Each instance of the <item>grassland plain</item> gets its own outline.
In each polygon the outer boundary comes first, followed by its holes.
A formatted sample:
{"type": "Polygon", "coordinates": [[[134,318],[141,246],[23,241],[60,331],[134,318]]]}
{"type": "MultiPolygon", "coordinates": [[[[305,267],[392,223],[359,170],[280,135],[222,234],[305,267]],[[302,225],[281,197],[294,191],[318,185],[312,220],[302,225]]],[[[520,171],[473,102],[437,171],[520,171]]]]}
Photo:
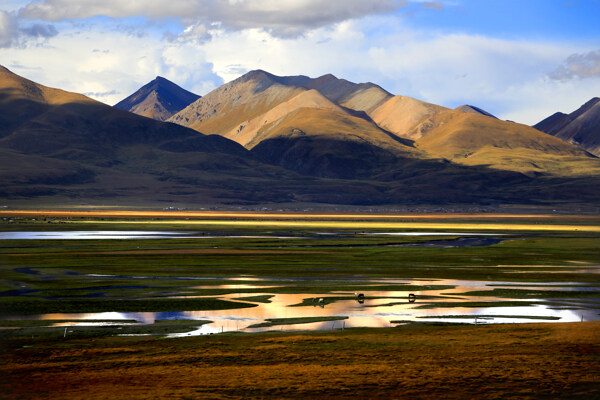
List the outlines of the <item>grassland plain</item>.
{"type": "MultiPolygon", "coordinates": [[[[382,291],[429,290],[453,290],[441,280],[483,281],[502,286],[472,291],[479,300],[460,303],[464,307],[525,305],[547,300],[558,308],[577,300],[577,306],[599,313],[600,216],[473,215],[321,216],[220,215],[210,219],[206,214],[170,217],[169,213],[70,215],[62,210],[61,215],[5,213],[0,232],[109,231],[182,231],[196,236],[161,239],[54,239],[0,240],[0,343],[6,363],[0,367],[0,380],[7,398],[151,398],[238,398],[247,397],[296,398],[385,398],[409,396],[420,398],[600,398],[598,322],[477,326],[437,325],[427,320],[392,329],[353,329],[329,332],[228,334],[194,338],[162,339],[158,336],[114,337],[117,333],[161,335],[192,330],[207,321],[161,321],[148,325],[121,320],[117,325],[68,328],[50,323],[69,323],[68,312],[209,310],[260,306],[278,294],[324,294],[324,305],[349,299],[338,293],[365,289],[382,291]],[[469,232],[484,232],[499,240],[492,243],[474,246],[446,245],[469,232]],[[22,321],[24,316],[60,312],[68,318],[54,317],[53,321],[22,321]],[[236,301],[223,300],[221,296],[239,294],[236,301]],[[418,283],[396,282],[418,278],[418,283]]],[[[451,296],[422,296],[415,309],[442,308],[449,319],[458,319],[451,296]]],[[[283,328],[288,324],[340,320],[340,316],[303,318],[266,318],[261,326],[283,328]]],[[[406,301],[389,296],[389,304],[406,301]]],[[[299,306],[311,304],[306,297],[299,306]]]]}

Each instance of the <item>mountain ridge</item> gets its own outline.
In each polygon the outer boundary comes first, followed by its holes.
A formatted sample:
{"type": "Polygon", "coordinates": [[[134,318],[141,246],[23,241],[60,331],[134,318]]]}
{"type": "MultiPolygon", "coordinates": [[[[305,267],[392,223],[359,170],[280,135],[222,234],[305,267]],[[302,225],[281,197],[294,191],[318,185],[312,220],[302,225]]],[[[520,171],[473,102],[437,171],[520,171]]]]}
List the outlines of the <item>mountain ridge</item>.
{"type": "Polygon", "coordinates": [[[594,97],[585,103],[575,111],[569,114],[558,112],[532,126],[541,131],[557,137],[561,139],[577,145],[595,155],[600,157],[600,97],[594,97]]]}
{"type": "MultiPolygon", "coordinates": [[[[371,146],[380,148],[368,150],[363,146],[360,152],[399,151],[402,157],[424,159],[443,158],[459,164],[490,166],[498,169],[515,171],[529,175],[535,174],[584,175],[591,165],[593,171],[600,171],[577,147],[524,125],[500,120],[478,107],[465,105],[454,110],[405,96],[392,94],[371,83],[356,84],[329,74],[314,78],[301,75],[280,77],[261,70],[254,70],[212,91],[169,120],[186,126],[221,135],[237,142],[249,149],[260,159],[307,173],[302,164],[312,164],[310,157],[321,152],[309,147],[324,145],[332,151],[335,147],[348,146],[359,137],[371,146]],[[552,162],[550,156],[568,157],[569,169],[552,162]],[[280,155],[285,154],[291,157],[290,148],[294,148],[294,161],[281,159],[280,155]],[[259,146],[262,140],[272,140],[268,146],[259,146]],[[275,142],[284,147],[279,152],[274,148],[275,142]],[[310,136],[314,139],[299,139],[300,135],[310,136]],[[304,161],[297,159],[301,154],[307,157],[304,161]],[[442,126],[446,124],[452,127],[452,132],[442,126]],[[278,137],[287,139],[273,142],[278,137]],[[305,120],[297,117],[299,112],[305,120]]],[[[335,157],[356,168],[358,163],[349,161],[347,156],[339,154],[335,157]]]]}

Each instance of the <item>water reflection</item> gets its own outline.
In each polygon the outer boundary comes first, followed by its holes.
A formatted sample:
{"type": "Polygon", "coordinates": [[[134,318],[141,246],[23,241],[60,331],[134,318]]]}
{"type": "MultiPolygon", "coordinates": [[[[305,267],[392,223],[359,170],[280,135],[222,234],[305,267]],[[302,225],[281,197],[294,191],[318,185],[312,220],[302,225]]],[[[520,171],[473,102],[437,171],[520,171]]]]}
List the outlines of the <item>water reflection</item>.
{"type": "MultiPolygon", "coordinates": [[[[51,314],[29,317],[33,319],[93,321],[104,320],[116,321],[133,320],[146,324],[161,320],[183,319],[187,320],[212,321],[191,332],[169,335],[175,337],[237,331],[254,332],[269,330],[320,330],[343,329],[355,327],[388,327],[407,322],[422,322],[426,321],[477,323],[535,322],[552,321],[570,322],[600,319],[597,309],[583,309],[587,302],[570,299],[549,301],[540,299],[519,300],[502,298],[467,296],[463,294],[473,290],[490,289],[489,282],[438,280],[434,284],[455,286],[451,289],[399,291],[373,291],[365,290],[359,293],[343,292],[286,294],[252,293],[253,296],[270,295],[270,303],[255,302],[256,307],[239,309],[211,311],[190,311],[123,313],[119,312],[75,314],[51,314]],[[349,317],[343,321],[319,321],[311,323],[282,325],[266,327],[249,327],[271,319],[291,319],[308,317],[315,319],[330,317],[349,317]],[[495,302],[509,301],[524,304],[508,307],[493,307],[495,302]],[[478,302],[479,307],[461,307],[461,302],[478,302]],[[424,305],[432,308],[418,308],[424,305]],[[449,303],[456,306],[448,308],[449,303]]],[[[219,297],[225,300],[238,300],[239,292],[219,297]]],[[[515,287],[515,283],[495,282],[493,287],[515,287]]],[[[431,285],[432,281],[412,281],[413,285],[427,284],[431,285]]]]}
{"type": "MultiPolygon", "coordinates": [[[[0,240],[56,239],[145,239],[188,238],[204,239],[219,238],[255,238],[298,239],[316,236],[319,237],[330,235],[337,235],[346,236],[349,234],[342,232],[337,232],[325,233],[319,232],[311,233],[307,236],[282,236],[275,233],[267,233],[260,235],[254,234],[250,235],[231,232],[224,232],[220,235],[213,232],[181,231],[107,231],[96,230],[98,231],[26,231],[0,232],[0,240]]],[[[504,234],[492,233],[465,232],[459,233],[437,232],[368,232],[360,235],[373,236],[441,236],[472,237],[503,236],[504,234]]]]}
{"type": "Polygon", "coordinates": [[[0,232],[0,240],[19,240],[42,239],[96,239],[166,239],[170,238],[187,239],[191,238],[198,239],[227,238],[266,238],[289,239],[297,239],[302,237],[292,236],[254,235],[243,235],[232,233],[225,233],[221,235],[216,235],[213,233],[207,234],[202,232],[174,231],[23,231],[21,232],[0,232]]]}

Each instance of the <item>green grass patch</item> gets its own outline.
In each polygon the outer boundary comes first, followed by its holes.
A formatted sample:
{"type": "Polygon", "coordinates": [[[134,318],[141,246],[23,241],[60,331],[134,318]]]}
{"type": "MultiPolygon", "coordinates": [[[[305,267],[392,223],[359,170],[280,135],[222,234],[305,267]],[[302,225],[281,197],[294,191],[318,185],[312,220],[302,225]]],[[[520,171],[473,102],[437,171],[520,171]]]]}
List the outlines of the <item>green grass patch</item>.
{"type": "Polygon", "coordinates": [[[271,298],[275,296],[273,295],[259,295],[255,296],[238,297],[237,300],[244,301],[252,302],[265,303],[271,303],[271,298]]]}

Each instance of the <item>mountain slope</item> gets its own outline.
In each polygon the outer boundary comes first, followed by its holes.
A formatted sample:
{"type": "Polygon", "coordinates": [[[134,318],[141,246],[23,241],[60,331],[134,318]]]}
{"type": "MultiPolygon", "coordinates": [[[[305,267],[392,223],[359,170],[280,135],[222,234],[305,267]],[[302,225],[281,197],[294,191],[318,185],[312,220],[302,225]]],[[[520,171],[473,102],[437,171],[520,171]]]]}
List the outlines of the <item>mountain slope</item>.
{"type": "Polygon", "coordinates": [[[414,143],[417,148],[460,164],[471,165],[486,165],[495,168],[522,172],[528,174],[547,173],[560,176],[600,174],[600,160],[589,156],[586,152],[577,147],[552,136],[544,134],[528,126],[511,122],[502,121],[475,113],[466,113],[455,110],[448,110],[427,120],[424,128],[420,126],[414,129],[426,133],[414,143]]]}
{"type": "Polygon", "coordinates": [[[19,76],[2,67],[0,71],[0,119],[4,122],[0,127],[0,155],[3,161],[0,171],[0,194],[4,199],[39,197],[61,198],[65,201],[80,198],[94,199],[113,198],[133,199],[141,203],[166,201],[173,197],[198,202],[220,202],[236,193],[236,197],[249,201],[276,196],[286,184],[293,186],[304,180],[292,172],[257,162],[243,147],[220,136],[207,136],[175,124],[160,122],[111,107],[81,95],[43,86],[19,76]]]}
{"type": "Polygon", "coordinates": [[[230,131],[222,135],[239,143],[248,148],[251,148],[265,138],[264,135],[258,136],[259,132],[263,131],[263,127],[268,124],[272,124],[276,121],[297,110],[302,108],[325,109],[343,114],[347,114],[344,110],[330,101],[315,90],[308,90],[300,92],[292,98],[277,105],[266,112],[250,120],[245,121],[230,131]]]}
{"type": "Polygon", "coordinates": [[[330,177],[350,177],[378,175],[384,168],[375,161],[381,157],[381,164],[395,164],[399,158],[443,158],[459,164],[491,166],[496,169],[515,171],[527,174],[551,174],[562,176],[593,174],[598,171],[597,161],[572,145],[522,125],[499,120],[485,111],[473,106],[463,106],[453,110],[405,96],[394,96],[372,83],[356,84],[329,74],[314,79],[306,76],[276,76],[260,70],[250,72],[210,93],[170,119],[193,128],[224,136],[243,145],[261,160],[304,173],[330,177]],[[416,148],[411,147],[411,142],[416,142],[416,148]],[[335,166],[335,159],[341,165],[335,166]]]}
{"type": "Polygon", "coordinates": [[[299,93],[310,90],[316,90],[332,102],[358,116],[369,119],[365,112],[375,107],[389,98],[390,94],[378,86],[371,83],[357,84],[338,78],[330,74],[313,79],[305,76],[290,76],[280,77],[261,70],[254,70],[214,90],[172,117],[170,121],[207,133],[229,135],[230,131],[267,112],[278,105],[291,99],[299,93]]]}
{"type": "Polygon", "coordinates": [[[239,154],[242,150],[235,144],[218,137],[209,137],[177,125],[164,123],[141,117],[125,111],[119,110],[81,95],[39,85],[2,68],[0,72],[0,104],[2,112],[0,117],[4,123],[0,128],[0,143],[3,147],[32,154],[61,157],[68,152],[71,160],[93,160],[99,162],[109,161],[114,150],[120,146],[135,144],[156,144],[169,141],[194,139],[198,142],[196,145],[212,151],[219,147],[225,153],[239,154]]]}
{"type": "Polygon", "coordinates": [[[134,93],[113,106],[116,108],[161,121],[164,121],[201,97],[184,89],[163,77],[157,76],[155,79],[142,87],[134,93]]]}
{"type": "Polygon", "coordinates": [[[600,156],[600,98],[596,97],[586,103],[577,110],[570,114],[556,113],[533,126],[535,128],[564,140],[578,145],[596,156],[600,156]]]}
{"type": "Polygon", "coordinates": [[[249,73],[212,91],[170,118],[169,121],[209,134],[223,134],[232,130],[244,122],[263,114],[279,104],[291,98],[304,89],[296,87],[284,85],[277,82],[271,74],[258,70],[249,73]]]}
{"type": "Polygon", "coordinates": [[[421,156],[415,149],[399,142],[373,124],[360,118],[334,110],[311,108],[300,108],[265,126],[258,132],[256,142],[250,151],[261,160],[303,173],[315,176],[349,179],[364,178],[374,179],[378,174],[390,169],[402,158],[417,159],[421,156]]]}
{"type": "Polygon", "coordinates": [[[414,140],[420,138],[423,134],[420,129],[412,129],[426,119],[431,117],[447,109],[443,107],[420,101],[409,97],[397,95],[390,98],[382,104],[369,112],[369,116],[381,127],[393,133],[399,137],[414,140]]]}
{"type": "Polygon", "coordinates": [[[396,137],[381,129],[361,110],[353,110],[335,103],[330,99],[348,99],[364,104],[377,88],[371,84],[358,85],[327,75],[314,79],[303,76],[280,77],[261,71],[253,71],[208,94],[171,119],[199,129],[209,129],[246,147],[260,160],[302,173],[321,177],[354,179],[358,176],[371,176],[397,157],[419,157],[423,156],[396,137]],[[181,120],[189,115],[190,121],[181,120]]]}

